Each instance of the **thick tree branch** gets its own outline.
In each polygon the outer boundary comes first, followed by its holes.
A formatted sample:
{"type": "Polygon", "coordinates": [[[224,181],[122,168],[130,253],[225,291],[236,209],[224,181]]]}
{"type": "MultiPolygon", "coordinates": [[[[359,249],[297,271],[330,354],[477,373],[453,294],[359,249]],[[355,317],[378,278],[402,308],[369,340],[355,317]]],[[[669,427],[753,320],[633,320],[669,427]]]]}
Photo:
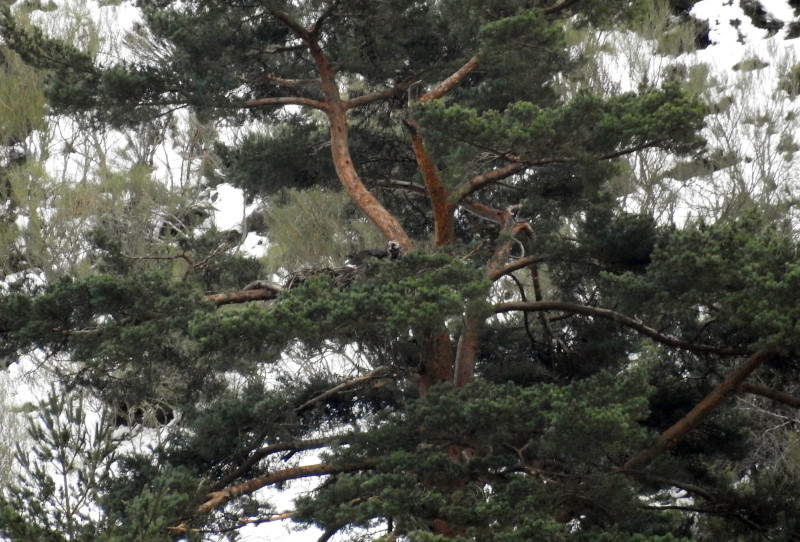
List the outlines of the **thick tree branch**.
{"type": "Polygon", "coordinates": [[[479,175],[473,178],[468,182],[460,187],[453,195],[453,199],[458,203],[470,195],[486,186],[507,178],[530,167],[527,163],[518,162],[510,164],[501,168],[479,175]]]}
{"type": "Polygon", "coordinates": [[[438,99],[444,96],[464,80],[478,65],[478,56],[473,56],[458,70],[439,84],[431,91],[420,97],[419,102],[423,103],[429,101],[438,99]]]}
{"type": "Polygon", "coordinates": [[[427,195],[426,186],[418,184],[411,181],[389,180],[382,180],[374,183],[375,187],[404,190],[423,195],[427,195]]]}
{"type": "Polygon", "coordinates": [[[744,382],[738,387],[738,391],[744,393],[748,393],[761,396],[782,404],[795,408],[800,408],[800,398],[786,393],[782,392],[757,384],[744,382]]]}
{"type": "Polygon", "coordinates": [[[217,490],[222,489],[245,474],[260,461],[266,457],[273,454],[285,452],[291,452],[291,453],[320,448],[343,442],[343,437],[337,436],[316,439],[279,443],[254,450],[237,468],[215,483],[212,489],[217,490]]]}
{"type": "Polygon", "coordinates": [[[448,203],[448,194],[441,179],[441,175],[429,155],[419,132],[419,125],[413,120],[408,118],[405,122],[411,136],[412,146],[419,169],[424,181],[429,199],[432,205],[435,233],[435,243],[437,247],[449,246],[455,239],[455,228],[454,207],[448,203]]]}
{"type": "Polygon", "coordinates": [[[638,453],[626,462],[623,467],[623,471],[637,471],[646,468],[654,459],[674,446],[707,417],[716,410],[723,401],[736,392],[737,388],[752,372],[775,356],[771,351],[759,351],[752,355],[738,368],[734,371],[718,385],[684,417],[662,433],[655,445],[638,453]]]}
{"type": "Polygon", "coordinates": [[[411,78],[399,83],[393,87],[380,92],[377,92],[361,96],[345,101],[345,107],[347,110],[359,107],[378,101],[384,100],[400,94],[404,92],[414,83],[415,79],[411,78]]]}
{"type": "Polygon", "coordinates": [[[208,493],[208,500],[199,507],[200,513],[208,513],[222,506],[231,500],[244,495],[248,495],[262,488],[291,480],[309,477],[330,475],[369,469],[375,466],[376,460],[365,459],[360,464],[342,465],[316,464],[293,467],[274,472],[255,478],[244,483],[221,490],[208,493]]]}
{"type": "Polygon", "coordinates": [[[275,106],[297,105],[298,106],[308,107],[322,111],[326,111],[329,107],[323,102],[309,98],[295,97],[271,97],[269,98],[264,98],[251,100],[244,103],[243,106],[247,108],[253,108],[275,106]]]}
{"type": "Polygon", "coordinates": [[[547,8],[543,8],[542,11],[546,14],[552,14],[557,13],[565,9],[578,2],[578,0],[564,0],[560,3],[547,8]]]}
{"type": "Polygon", "coordinates": [[[390,366],[380,366],[366,374],[342,383],[310,399],[295,409],[296,412],[301,412],[316,403],[324,400],[339,392],[348,390],[375,379],[382,378],[388,375],[390,371],[390,366]]]}
{"type": "Polygon", "coordinates": [[[464,209],[479,217],[496,223],[502,226],[505,224],[507,211],[502,211],[471,200],[463,200],[460,204],[464,209]]]}
{"type": "Polygon", "coordinates": [[[544,259],[540,256],[527,256],[519,259],[501,268],[495,270],[487,275],[487,278],[492,281],[496,281],[503,276],[513,272],[541,262],[544,259]]]}
{"type": "Polygon", "coordinates": [[[265,74],[262,78],[277,85],[286,86],[307,86],[311,85],[316,86],[321,86],[321,81],[318,79],[288,79],[269,74],[265,74]]]}
{"type": "Polygon", "coordinates": [[[630,328],[660,343],[670,346],[696,352],[730,356],[739,355],[746,355],[750,353],[739,349],[733,349],[708,345],[685,342],[663,334],[656,330],[645,325],[638,320],[608,309],[557,301],[543,301],[539,302],[510,302],[495,304],[494,309],[496,313],[516,311],[559,311],[596,317],[612,320],[622,325],[630,328]]]}
{"type": "Polygon", "coordinates": [[[396,241],[406,253],[413,251],[413,244],[397,218],[390,213],[364,185],[355,168],[350,154],[349,131],[347,120],[348,104],[341,97],[336,79],[336,71],[320,46],[315,33],[306,29],[283,12],[271,10],[272,14],[283,23],[299,38],[304,42],[315,64],[320,81],[325,104],[321,109],[325,112],[329,120],[332,158],[337,175],[351,200],[381,232],[386,239],[396,241]]]}
{"type": "Polygon", "coordinates": [[[245,302],[272,300],[277,298],[279,290],[265,288],[261,289],[246,290],[225,294],[212,294],[204,296],[202,300],[212,302],[218,306],[230,304],[247,303],[245,302]]]}

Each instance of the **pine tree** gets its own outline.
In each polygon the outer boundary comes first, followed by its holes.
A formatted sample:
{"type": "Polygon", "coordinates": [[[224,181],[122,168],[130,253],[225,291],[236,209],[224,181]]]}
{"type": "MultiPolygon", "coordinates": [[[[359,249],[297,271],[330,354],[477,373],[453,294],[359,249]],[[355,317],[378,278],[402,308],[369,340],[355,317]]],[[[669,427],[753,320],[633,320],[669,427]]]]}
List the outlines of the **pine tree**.
{"type": "MultiPolygon", "coordinates": [[[[311,224],[314,206],[297,202],[346,196],[326,253],[293,259],[281,285],[266,279],[258,261],[219,248],[219,236],[179,236],[134,255],[123,230],[95,229],[92,275],[52,281],[36,291],[10,290],[0,299],[0,344],[7,360],[34,349],[56,360],[64,388],[96,396],[121,423],[159,435],[147,452],[123,450],[92,498],[107,540],[194,539],[281,517],[323,529],[322,541],[341,533],[380,540],[625,541],[795,539],[798,502],[787,488],[797,481],[797,441],[786,432],[781,457],[758,449],[759,412],[777,413],[798,399],[778,389],[796,377],[799,257],[792,234],[754,212],[725,222],[674,227],[623,209],[609,187],[625,156],[651,148],[682,158],[701,152],[704,104],[675,81],[625,94],[601,94],[582,84],[582,58],[570,52],[568,29],[624,28],[636,19],[636,7],[623,2],[486,0],[305,0],[253,2],[138,1],[144,18],[135,35],[141,56],[113,65],[18,24],[6,6],[0,18],[2,39],[27,62],[49,72],[47,98],[56,112],[90,114],[94,122],[119,127],[147,124],[185,106],[204,122],[249,123],[255,129],[239,142],[219,141],[216,176],[267,202],[273,219],[311,224]],[[296,500],[294,511],[281,515],[258,491],[308,477],[317,481],[314,491],[296,500]],[[354,248],[375,233],[400,247],[400,255],[344,266],[342,247],[354,248]],[[769,398],[757,406],[732,396],[769,398]]],[[[37,513],[16,514],[14,494],[5,493],[0,532],[18,540],[35,533],[64,534],[37,513]]],[[[287,255],[303,236],[276,235],[274,248],[287,255]]]]}

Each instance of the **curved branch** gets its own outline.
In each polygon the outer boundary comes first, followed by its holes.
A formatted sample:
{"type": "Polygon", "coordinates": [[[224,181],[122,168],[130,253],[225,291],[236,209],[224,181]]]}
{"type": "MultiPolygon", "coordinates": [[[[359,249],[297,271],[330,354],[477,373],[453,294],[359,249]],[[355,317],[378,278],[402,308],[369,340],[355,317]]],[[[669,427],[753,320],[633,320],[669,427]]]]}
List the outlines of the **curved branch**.
{"type": "Polygon", "coordinates": [[[688,343],[663,334],[656,330],[645,325],[640,321],[612,310],[560,301],[538,301],[536,302],[510,302],[495,304],[494,309],[495,313],[499,313],[515,311],[560,311],[579,314],[611,320],[630,328],[662,344],[695,352],[730,356],[741,355],[747,355],[751,353],[738,349],[733,349],[701,344],[688,343]]]}
{"type": "Polygon", "coordinates": [[[458,189],[453,196],[455,201],[459,202],[473,193],[488,185],[509,177],[530,167],[529,163],[517,162],[489,172],[476,176],[458,189]]]}
{"type": "Polygon", "coordinates": [[[506,224],[508,212],[499,210],[471,200],[463,200],[460,204],[464,209],[479,217],[496,223],[504,227],[506,224]]]}
{"type": "Polygon", "coordinates": [[[426,189],[433,211],[435,235],[435,243],[437,247],[448,246],[455,240],[455,226],[454,207],[448,203],[448,194],[441,179],[438,169],[429,155],[419,132],[419,125],[413,119],[406,119],[405,124],[409,131],[412,141],[412,146],[417,163],[425,184],[426,189]]]}
{"type": "Polygon", "coordinates": [[[527,256],[519,259],[511,263],[488,274],[487,278],[493,282],[506,275],[534,264],[540,263],[544,259],[540,256],[527,256]]]}

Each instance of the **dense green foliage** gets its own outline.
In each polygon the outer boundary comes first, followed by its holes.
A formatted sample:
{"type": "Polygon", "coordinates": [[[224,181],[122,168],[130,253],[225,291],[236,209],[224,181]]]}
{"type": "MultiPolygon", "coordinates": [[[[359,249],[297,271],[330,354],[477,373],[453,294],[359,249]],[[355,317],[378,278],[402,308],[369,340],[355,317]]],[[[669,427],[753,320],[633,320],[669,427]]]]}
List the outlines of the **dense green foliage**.
{"type": "Polygon", "coordinates": [[[208,125],[244,126],[245,135],[219,139],[197,185],[231,182],[262,207],[247,220],[267,229],[271,251],[263,261],[234,250],[242,234],[202,226],[209,207],[162,197],[167,220],[159,226],[136,212],[147,195],[138,176],[113,195],[130,203],[96,217],[83,240],[81,274],[68,267],[41,284],[22,273],[0,295],[0,353],[7,364],[34,355],[54,378],[54,389],[33,418],[30,450],[18,449],[19,479],[0,494],[0,535],[13,540],[155,541],[234,538],[244,524],[270,521],[285,511],[262,488],[287,489],[295,479],[314,478],[313,489],[295,500],[290,520],[322,529],[322,540],[670,542],[681,540],[798,540],[800,449],[786,409],[797,405],[800,256],[787,216],[776,218],[756,207],[730,219],[667,224],[639,209],[625,208],[614,186],[634,153],[659,152],[668,166],[703,158],[706,106],[679,76],[618,95],[586,83],[588,58],[576,53],[575,36],[641,25],[645,5],[603,1],[449,0],[327,0],[239,2],[136,1],[144,19],[128,37],[137,57],[110,63],[28,26],[6,6],[0,7],[0,33],[6,45],[46,75],[48,104],[57,115],[80,115],[95,126],[151,129],[184,106],[208,125]],[[402,255],[345,267],[343,251],[370,248],[373,240],[399,230],[402,255]],[[722,388],[746,359],[766,360],[747,381],[722,388]],[[704,407],[719,389],[727,400],[704,407]],[[658,448],[675,427],[687,430],[658,448]],[[646,462],[630,462],[655,449],[646,462]],[[768,429],[773,447],[761,445],[768,429]]]}

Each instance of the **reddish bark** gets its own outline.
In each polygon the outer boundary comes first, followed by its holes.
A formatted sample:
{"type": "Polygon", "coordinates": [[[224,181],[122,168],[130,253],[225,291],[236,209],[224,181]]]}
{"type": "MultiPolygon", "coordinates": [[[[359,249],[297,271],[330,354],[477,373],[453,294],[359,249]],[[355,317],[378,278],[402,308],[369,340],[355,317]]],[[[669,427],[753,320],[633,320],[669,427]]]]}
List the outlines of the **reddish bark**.
{"type": "MultiPolygon", "coordinates": [[[[273,15],[280,20],[305,44],[316,66],[319,77],[319,82],[324,98],[324,104],[316,106],[325,112],[329,120],[332,156],[336,172],[345,190],[354,203],[381,232],[386,239],[397,241],[405,252],[410,252],[413,248],[412,242],[396,218],[390,213],[385,208],[364,185],[356,171],[350,154],[347,118],[347,108],[356,106],[356,102],[349,103],[341,98],[336,79],[336,71],[322,50],[317,40],[318,25],[308,30],[283,12],[273,11],[273,15]]],[[[402,90],[402,84],[387,92],[377,94],[375,99],[391,96],[402,90]]],[[[322,19],[316,23],[321,24],[322,19]]]]}
{"type": "Polygon", "coordinates": [[[350,153],[349,146],[348,127],[343,105],[339,104],[328,112],[331,134],[331,149],[334,165],[339,179],[353,202],[370,220],[381,232],[386,240],[393,240],[399,243],[406,254],[414,249],[412,242],[398,221],[377,199],[364,185],[356,171],[350,153]]]}
{"type": "Polygon", "coordinates": [[[738,386],[756,369],[774,357],[774,353],[762,351],[756,353],[751,356],[716,387],[686,415],[663,433],[655,445],[638,453],[626,462],[623,467],[623,471],[637,471],[645,468],[660,455],[673,447],[706,418],[717,409],[724,400],[736,393],[738,386]]]}
{"type": "Polygon", "coordinates": [[[450,336],[446,332],[435,337],[427,338],[420,341],[421,367],[419,382],[420,395],[425,396],[433,385],[445,382],[453,382],[455,365],[450,336]]]}
{"type": "Polygon", "coordinates": [[[426,94],[419,98],[419,102],[425,102],[438,99],[444,96],[461,83],[478,65],[478,57],[474,56],[467,61],[461,68],[443,81],[432,90],[426,94]]]}
{"type": "Polygon", "coordinates": [[[481,335],[485,325],[485,318],[471,315],[468,312],[464,328],[459,339],[456,355],[455,370],[455,385],[460,388],[465,386],[471,380],[474,375],[474,370],[477,359],[477,353],[480,343],[481,335]]]}
{"type": "Polygon", "coordinates": [[[435,246],[440,247],[448,246],[455,241],[455,230],[454,207],[448,203],[448,194],[441,179],[440,173],[427,152],[416,122],[408,119],[406,123],[411,136],[413,149],[419,169],[425,183],[426,191],[432,205],[435,233],[435,246]]]}

